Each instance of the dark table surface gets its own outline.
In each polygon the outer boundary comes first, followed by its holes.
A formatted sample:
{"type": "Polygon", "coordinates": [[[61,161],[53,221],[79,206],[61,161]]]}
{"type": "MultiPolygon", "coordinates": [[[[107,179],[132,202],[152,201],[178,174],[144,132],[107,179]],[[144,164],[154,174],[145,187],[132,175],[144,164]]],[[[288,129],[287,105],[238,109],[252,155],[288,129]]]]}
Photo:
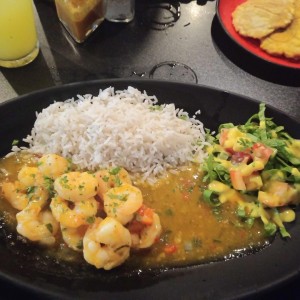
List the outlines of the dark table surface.
{"type": "MultiPolygon", "coordinates": [[[[238,46],[226,35],[217,19],[215,1],[169,1],[137,0],[136,5],[136,17],[130,24],[116,24],[105,21],[84,44],[76,44],[58,21],[54,4],[52,0],[40,0],[35,2],[37,13],[37,24],[41,51],[36,60],[27,66],[17,69],[0,69],[0,102],[44,88],[75,82],[97,79],[122,78],[160,79],[200,84],[247,96],[264,102],[275,107],[300,120],[300,70],[290,69],[272,65],[257,58],[238,46]]],[[[256,299],[296,299],[300,298],[300,277],[295,280],[268,292],[254,297],[256,299]]],[[[34,297],[29,292],[21,290],[1,280],[0,285],[0,299],[14,299],[20,295],[34,297]]]]}

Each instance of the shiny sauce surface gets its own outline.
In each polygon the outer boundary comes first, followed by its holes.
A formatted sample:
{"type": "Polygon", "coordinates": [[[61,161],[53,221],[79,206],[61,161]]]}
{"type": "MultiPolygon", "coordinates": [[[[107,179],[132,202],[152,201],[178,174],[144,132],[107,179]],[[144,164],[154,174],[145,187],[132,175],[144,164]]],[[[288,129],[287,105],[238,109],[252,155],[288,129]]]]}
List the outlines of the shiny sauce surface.
{"type": "Polygon", "coordinates": [[[144,198],[144,202],[155,210],[160,216],[163,232],[160,238],[154,246],[144,255],[133,256],[133,262],[149,266],[158,265],[163,266],[174,265],[191,264],[210,261],[238,256],[241,254],[261,248],[269,243],[268,239],[264,234],[264,229],[262,224],[256,221],[251,228],[242,222],[236,213],[237,207],[232,203],[227,203],[217,207],[212,207],[203,200],[202,191],[204,187],[202,180],[202,176],[198,165],[193,165],[175,174],[169,173],[167,178],[160,180],[155,186],[145,185],[139,186],[143,192],[144,198]]]}
{"type": "MultiPolygon", "coordinates": [[[[176,266],[194,264],[239,256],[247,251],[261,248],[269,244],[269,240],[264,234],[263,225],[256,220],[251,228],[243,223],[236,213],[236,207],[231,202],[218,207],[212,207],[203,200],[202,193],[204,186],[201,173],[198,165],[194,164],[174,172],[169,172],[167,176],[158,180],[154,185],[135,183],[142,191],[145,204],[153,209],[159,215],[162,227],[162,234],[151,248],[146,250],[132,251],[129,260],[124,264],[140,268],[176,266]]],[[[23,165],[35,165],[35,158],[27,154],[19,154],[0,159],[0,182],[7,180],[12,181],[17,180],[17,174],[23,165]]],[[[83,263],[80,255],[66,246],[60,236],[56,245],[48,249],[42,248],[45,253],[59,260],[83,263]]],[[[13,209],[1,195],[0,200],[0,216],[8,229],[15,232],[16,224],[15,215],[18,211],[13,209]]]]}

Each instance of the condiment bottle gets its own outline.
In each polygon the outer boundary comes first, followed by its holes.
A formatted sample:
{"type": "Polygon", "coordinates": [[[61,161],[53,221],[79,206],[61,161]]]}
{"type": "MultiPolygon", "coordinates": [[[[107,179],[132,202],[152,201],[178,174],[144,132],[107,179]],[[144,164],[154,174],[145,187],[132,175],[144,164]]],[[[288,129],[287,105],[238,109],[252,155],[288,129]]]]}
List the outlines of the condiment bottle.
{"type": "Polygon", "coordinates": [[[55,0],[56,8],[59,19],[64,26],[76,42],[80,43],[84,42],[89,35],[96,30],[97,27],[103,22],[104,18],[104,0],[55,0]]]}

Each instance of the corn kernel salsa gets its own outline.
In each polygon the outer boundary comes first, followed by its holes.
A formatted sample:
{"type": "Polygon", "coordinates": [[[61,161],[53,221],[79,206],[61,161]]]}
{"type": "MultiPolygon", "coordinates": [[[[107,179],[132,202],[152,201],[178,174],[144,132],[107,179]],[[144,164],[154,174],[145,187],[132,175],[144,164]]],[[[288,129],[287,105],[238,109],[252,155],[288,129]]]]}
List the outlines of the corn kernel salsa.
{"type": "MultiPolygon", "coordinates": [[[[191,264],[225,258],[234,257],[249,250],[257,249],[268,245],[269,241],[261,222],[255,222],[250,226],[239,217],[234,203],[228,202],[221,206],[213,207],[204,201],[202,192],[205,188],[202,179],[202,174],[199,170],[199,165],[194,164],[168,174],[165,178],[161,179],[154,185],[143,183],[135,183],[142,192],[145,205],[151,207],[159,215],[162,229],[162,233],[151,248],[137,251],[133,250],[126,264],[133,266],[146,267],[160,267],[165,266],[191,264]]],[[[0,160],[0,169],[2,170],[1,181],[10,180],[16,180],[18,172],[24,165],[32,165],[36,159],[30,154],[18,153],[14,155],[0,160]]],[[[43,247],[41,251],[46,251],[47,255],[54,256],[59,260],[80,262],[81,258],[78,253],[67,247],[62,238],[56,238],[56,244],[47,249],[43,247]]],[[[17,211],[10,206],[1,195],[0,202],[0,210],[6,224],[10,225],[12,231],[16,226],[15,216],[17,211]]]]}

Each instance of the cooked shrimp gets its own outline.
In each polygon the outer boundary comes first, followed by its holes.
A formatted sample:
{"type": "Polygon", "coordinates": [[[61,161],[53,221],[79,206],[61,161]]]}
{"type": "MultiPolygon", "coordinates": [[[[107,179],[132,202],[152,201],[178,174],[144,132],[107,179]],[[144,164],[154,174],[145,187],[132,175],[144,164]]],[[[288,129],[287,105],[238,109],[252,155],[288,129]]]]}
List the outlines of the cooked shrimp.
{"type": "Polygon", "coordinates": [[[24,209],[27,205],[29,201],[28,196],[27,198],[26,190],[22,190],[22,185],[17,181],[13,183],[11,182],[4,182],[2,185],[2,191],[5,199],[9,202],[11,206],[18,210],[20,210],[24,209]]]}
{"type": "Polygon", "coordinates": [[[42,187],[36,187],[32,186],[27,188],[28,189],[24,189],[23,185],[18,181],[17,181],[13,183],[11,182],[4,182],[2,185],[2,189],[4,196],[5,199],[15,208],[19,210],[22,210],[28,205],[29,201],[33,201],[38,202],[42,205],[45,204],[48,198],[48,192],[42,187]]]}
{"type": "Polygon", "coordinates": [[[52,185],[52,180],[51,178],[49,183],[49,177],[45,176],[41,173],[37,167],[24,166],[19,172],[18,175],[18,179],[24,189],[30,188],[34,187],[39,186],[43,187],[47,189],[51,189],[50,184],[52,185]]]}
{"type": "Polygon", "coordinates": [[[120,186],[123,184],[127,184],[131,185],[132,183],[130,177],[128,173],[124,168],[120,168],[116,167],[117,168],[106,169],[97,171],[95,174],[97,180],[99,185],[97,194],[102,200],[104,195],[109,189],[120,186]]]}
{"type": "Polygon", "coordinates": [[[109,190],[104,194],[104,209],[108,216],[116,218],[123,225],[129,222],[133,218],[133,214],[142,206],[143,200],[141,191],[137,188],[128,184],[124,184],[119,187],[116,187],[109,190]]]}
{"type": "Polygon", "coordinates": [[[279,181],[270,181],[265,184],[264,191],[259,191],[258,196],[258,201],[268,207],[277,207],[284,206],[290,204],[297,204],[299,197],[299,193],[296,188],[291,187],[288,183],[279,181]]]}
{"type": "Polygon", "coordinates": [[[39,173],[39,171],[37,167],[23,166],[25,167],[22,167],[18,174],[18,179],[21,184],[26,188],[31,186],[35,186],[36,184],[36,180],[39,173]]]}
{"type": "Polygon", "coordinates": [[[97,218],[94,223],[94,224],[89,227],[83,239],[83,252],[85,260],[89,263],[93,265],[97,268],[104,268],[105,270],[109,270],[120,265],[128,258],[130,253],[131,239],[129,231],[121,224],[113,218],[108,217],[103,220],[101,218],[97,218]]]}
{"type": "Polygon", "coordinates": [[[35,201],[31,201],[25,209],[20,212],[16,214],[17,222],[17,229],[18,233],[32,241],[35,241],[47,245],[53,245],[55,242],[55,235],[58,229],[58,223],[53,217],[49,210],[41,211],[42,205],[35,201]]]}
{"type": "Polygon", "coordinates": [[[41,157],[38,162],[38,170],[45,176],[50,178],[55,179],[65,173],[70,169],[70,162],[65,158],[55,154],[46,154],[41,157]]]}
{"type": "Polygon", "coordinates": [[[94,198],[90,198],[85,200],[74,202],[67,201],[57,195],[56,197],[52,198],[50,205],[53,215],[56,220],[61,223],[62,226],[67,227],[76,228],[82,225],[89,224],[93,222],[98,208],[98,203],[94,198]]]}
{"type": "Polygon", "coordinates": [[[89,226],[85,225],[80,226],[77,228],[63,227],[65,226],[61,225],[61,230],[62,236],[64,241],[67,245],[69,247],[76,251],[82,252],[83,250],[83,238],[89,226]]]}
{"type": "Polygon", "coordinates": [[[94,175],[90,174],[86,172],[72,172],[61,175],[54,182],[54,188],[58,194],[62,198],[73,202],[85,200],[95,196],[97,193],[98,186],[98,182],[94,175]]]}
{"type": "Polygon", "coordinates": [[[29,199],[30,202],[36,202],[42,206],[44,206],[48,201],[48,192],[44,187],[40,186],[36,186],[34,187],[29,187],[27,190],[27,195],[29,199]]]}
{"type": "Polygon", "coordinates": [[[129,230],[131,233],[132,243],[132,247],[138,249],[142,249],[151,247],[159,236],[160,236],[162,229],[159,216],[155,213],[153,213],[152,222],[151,224],[147,225],[143,224],[138,231],[131,230],[130,225],[129,226],[129,230]]]}

